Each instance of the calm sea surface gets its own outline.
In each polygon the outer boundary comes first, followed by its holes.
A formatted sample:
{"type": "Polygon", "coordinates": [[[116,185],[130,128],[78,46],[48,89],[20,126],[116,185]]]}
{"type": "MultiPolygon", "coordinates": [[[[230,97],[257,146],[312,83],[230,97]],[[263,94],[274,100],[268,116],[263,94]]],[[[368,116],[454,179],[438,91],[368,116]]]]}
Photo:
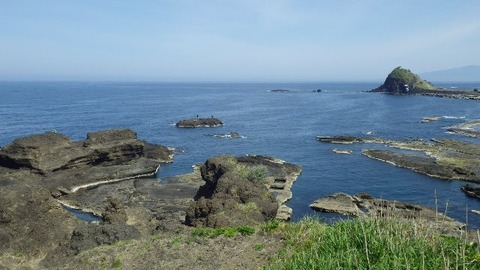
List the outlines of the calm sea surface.
{"type": "MultiPolygon", "coordinates": [[[[293,187],[293,199],[288,203],[294,210],[294,220],[314,212],[307,206],[318,198],[337,192],[356,193],[367,192],[374,196],[420,204],[435,207],[436,200],[440,210],[474,228],[480,228],[480,215],[470,213],[471,209],[480,209],[480,201],[465,196],[459,189],[466,182],[438,180],[361,156],[361,149],[369,146],[361,145],[341,146],[353,150],[353,155],[339,155],[330,151],[337,146],[318,142],[314,138],[319,135],[344,135],[363,136],[370,133],[378,137],[401,140],[414,137],[428,140],[432,138],[452,138],[480,143],[480,139],[473,139],[445,133],[445,127],[480,118],[480,102],[474,101],[412,96],[395,96],[363,92],[379,86],[382,82],[370,83],[249,84],[112,83],[19,82],[0,82],[0,145],[6,145],[18,137],[55,130],[78,140],[84,139],[87,132],[106,129],[131,128],[138,133],[139,138],[152,142],[182,149],[175,157],[174,163],[162,166],[158,177],[163,177],[190,172],[193,164],[204,162],[207,158],[223,153],[236,155],[251,154],[271,155],[302,166],[304,171],[293,187]],[[203,117],[218,117],[226,123],[223,128],[178,129],[173,125],[176,121],[197,116],[203,117]],[[207,136],[213,134],[224,134],[232,131],[237,132],[246,137],[241,139],[224,139],[207,136]],[[431,115],[445,116],[438,121],[425,124],[420,123],[422,117],[431,115]],[[278,88],[296,90],[290,93],[272,93],[267,91],[278,88]],[[313,89],[322,89],[323,93],[312,93],[313,89]]],[[[465,88],[480,88],[480,84],[451,84],[439,84],[439,86],[465,88]]]]}

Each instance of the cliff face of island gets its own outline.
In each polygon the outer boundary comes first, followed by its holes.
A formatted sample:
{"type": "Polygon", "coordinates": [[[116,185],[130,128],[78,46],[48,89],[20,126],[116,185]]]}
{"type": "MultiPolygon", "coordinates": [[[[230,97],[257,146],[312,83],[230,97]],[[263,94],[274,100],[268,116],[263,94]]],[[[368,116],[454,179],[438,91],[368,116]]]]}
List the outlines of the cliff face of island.
{"type": "Polygon", "coordinates": [[[436,89],[432,84],[421,78],[417,75],[413,73],[409,70],[401,67],[397,67],[388,75],[385,81],[382,85],[377,88],[372,90],[372,92],[383,92],[395,94],[399,94],[418,93],[418,92],[435,90],[436,89]]]}
{"type": "Polygon", "coordinates": [[[436,97],[473,100],[480,100],[480,93],[475,90],[447,90],[442,88],[436,87],[429,82],[423,79],[409,70],[401,67],[397,67],[388,75],[384,83],[380,86],[370,91],[373,92],[379,92],[396,95],[418,95],[436,97]]]}

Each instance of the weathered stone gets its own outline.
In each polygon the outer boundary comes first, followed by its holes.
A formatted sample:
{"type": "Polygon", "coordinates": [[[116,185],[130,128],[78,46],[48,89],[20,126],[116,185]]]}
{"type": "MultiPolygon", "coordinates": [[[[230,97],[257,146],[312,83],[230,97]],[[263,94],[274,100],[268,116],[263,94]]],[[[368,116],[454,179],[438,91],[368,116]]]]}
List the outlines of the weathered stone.
{"type": "Polygon", "coordinates": [[[431,122],[440,120],[442,118],[439,116],[426,116],[428,117],[423,117],[421,121],[419,122],[424,123],[429,123],[431,122]]]}
{"type": "Polygon", "coordinates": [[[348,149],[341,149],[336,148],[332,149],[333,152],[339,154],[344,154],[348,155],[352,154],[353,151],[348,149]]]}
{"type": "Polygon", "coordinates": [[[463,135],[471,137],[480,137],[480,130],[476,129],[480,127],[480,120],[473,120],[468,122],[464,123],[451,127],[447,128],[448,131],[461,135],[463,135]]]}
{"type": "Polygon", "coordinates": [[[336,193],[326,197],[320,198],[311,204],[310,207],[315,210],[325,212],[330,212],[344,214],[349,215],[360,216],[364,215],[364,211],[363,213],[358,206],[359,201],[352,196],[344,193],[336,193]]]}
{"type": "Polygon", "coordinates": [[[210,117],[212,118],[194,118],[183,120],[180,121],[176,123],[176,127],[185,128],[207,127],[217,127],[222,126],[225,124],[223,122],[216,118],[210,117]]]}
{"type": "MultiPolygon", "coordinates": [[[[237,158],[230,156],[217,156],[206,161],[201,168],[202,179],[205,181],[205,185],[199,188],[194,202],[187,211],[186,224],[196,226],[218,227],[240,225],[254,225],[275,218],[279,212],[279,206],[288,199],[291,185],[301,171],[299,167],[270,157],[254,156],[248,156],[237,158]],[[281,186],[282,190],[276,189],[281,186]]],[[[285,219],[289,219],[286,215],[290,211],[282,207],[281,216],[285,219]]]]}
{"type": "Polygon", "coordinates": [[[19,254],[25,259],[34,261],[40,259],[46,254],[68,239],[74,227],[81,222],[68,213],[52,198],[48,189],[42,187],[33,174],[29,179],[20,180],[7,178],[0,176],[0,254],[7,255],[12,255],[19,254]]]}
{"type": "Polygon", "coordinates": [[[358,143],[362,143],[365,141],[361,138],[360,138],[352,136],[317,136],[316,139],[321,142],[326,142],[336,144],[349,144],[358,143]]]}
{"type": "Polygon", "coordinates": [[[403,218],[408,219],[414,219],[418,222],[426,224],[431,227],[440,231],[449,233],[457,231],[465,227],[466,225],[426,207],[409,203],[375,198],[365,193],[360,194],[353,196],[342,193],[337,193],[326,197],[320,198],[310,205],[314,210],[326,212],[330,212],[348,215],[358,216],[383,217],[403,218]]]}
{"type": "Polygon", "coordinates": [[[388,75],[383,85],[371,91],[378,92],[385,92],[393,94],[406,94],[414,92],[423,91],[428,91],[435,90],[435,87],[428,82],[422,79],[417,75],[411,72],[410,70],[399,67],[397,67],[388,75]]]}
{"type": "Polygon", "coordinates": [[[480,144],[471,143],[448,139],[432,139],[432,143],[417,139],[402,141],[387,140],[379,138],[361,138],[346,136],[333,136],[331,137],[317,137],[318,141],[333,143],[342,143],[346,144],[355,143],[370,143],[381,144],[389,146],[391,150],[366,149],[361,152],[365,155],[370,158],[382,161],[400,167],[407,168],[426,175],[442,179],[453,179],[466,180],[476,182],[480,182],[480,144]],[[400,151],[398,150],[409,150],[411,153],[400,151]]]}
{"type": "Polygon", "coordinates": [[[474,91],[462,90],[458,90],[454,91],[441,89],[434,86],[430,83],[410,71],[410,70],[399,67],[397,67],[388,75],[384,83],[380,86],[372,90],[372,92],[381,92],[398,95],[417,95],[457,99],[480,100],[480,93],[474,91]]]}
{"type": "Polygon", "coordinates": [[[43,183],[52,190],[53,195],[58,197],[65,193],[57,188],[61,186],[74,192],[79,188],[111,181],[116,181],[133,177],[155,174],[161,162],[172,162],[173,151],[164,146],[150,144],[137,139],[136,133],[128,129],[124,130],[109,130],[89,133],[86,140],[82,142],[72,142],[67,136],[51,132],[38,135],[33,135],[18,139],[0,150],[0,166],[15,169],[28,169],[44,176],[43,183]]]}
{"type": "Polygon", "coordinates": [[[480,187],[478,186],[468,184],[463,186],[462,186],[461,190],[467,195],[475,198],[480,199],[480,187]]]}

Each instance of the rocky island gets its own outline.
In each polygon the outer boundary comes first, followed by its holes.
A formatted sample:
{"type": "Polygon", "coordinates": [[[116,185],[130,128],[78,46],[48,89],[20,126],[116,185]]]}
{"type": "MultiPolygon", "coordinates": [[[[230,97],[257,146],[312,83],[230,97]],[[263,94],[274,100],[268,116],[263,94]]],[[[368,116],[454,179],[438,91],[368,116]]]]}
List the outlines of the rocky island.
{"type": "Polygon", "coordinates": [[[194,118],[182,120],[176,123],[176,127],[183,128],[188,128],[209,127],[217,127],[225,125],[222,121],[212,116],[211,118],[194,118]]]}
{"type": "Polygon", "coordinates": [[[401,67],[397,67],[388,75],[384,83],[380,86],[370,91],[373,92],[379,92],[397,95],[418,95],[438,97],[453,98],[459,99],[480,100],[480,94],[478,91],[458,90],[446,90],[436,87],[409,70],[401,67]]]}

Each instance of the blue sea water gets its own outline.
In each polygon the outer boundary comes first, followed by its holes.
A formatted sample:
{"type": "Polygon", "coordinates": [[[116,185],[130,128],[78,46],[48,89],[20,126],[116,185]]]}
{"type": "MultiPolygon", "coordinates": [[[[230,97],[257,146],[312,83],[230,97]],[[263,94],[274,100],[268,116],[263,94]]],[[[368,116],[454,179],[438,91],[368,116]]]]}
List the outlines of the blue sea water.
{"type": "MultiPolygon", "coordinates": [[[[337,155],[330,150],[338,146],[317,142],[314,138],[319,135],[345,135],[364,136],[370,133],[378,137],[392,139],[421,138],[427,140],[431,138],[452,138],[480,143],[480,139],[472,139],[446,133],[445,127],[480,118],[480,102],[474,101],[415,96],[395,96],[364,92],[379,86],[381,82],[363,83],[304,83],[280,84],[204,83],[46,82],[0,82],[0,146],[5,145],[22,136],[54,130],[78,140],[85,139],[87,132],[106,129],[131,128],[136,131],[140,139],[181,149],[172,164],[162,165],[158,177],[189,173],[193,164],[201,163],[210,157],[223,153],[236,155],[253,154],[269,155],[303,166],[303,172],[293,187],[293,199],[287,204],[294,209],[293,219],[297,220],[306,215],[315,214],[308,206],[317,198],[337,192],[356,193],[367,192],[374,196],[437,207],[448,215],[468,224],[472,228],[480,228],[480,215],[472,214],[470,209],[480,209],[480,201],[466,196],[459,189],[466,182],[439,180],[361,156],[361,149],[372,146],[358,145],[341,146],[353,150],[353,155],[337,155]],[[215,116],[226,122],[225,126],[217,128],[179,129],[174,126],[175,121],[198,116],[203,117],[215,116]],[[207,135],[228,133],[233,130],[246,137],[241,139],[224,139],[207,135]],[[445,116],[438,121],[425,124],[420,123],[422,117],[431,115],[445,116]],[[278,88],[295,90],[289,93],[273,93],[267,91],[278,88]],[[322,93],[312,93],[313,89],[322,89],[322,93]]],[[[439,85],[447,88],[454,87],[471,89],[480,88],[480,84],[452,84],[439,85]]]]}

